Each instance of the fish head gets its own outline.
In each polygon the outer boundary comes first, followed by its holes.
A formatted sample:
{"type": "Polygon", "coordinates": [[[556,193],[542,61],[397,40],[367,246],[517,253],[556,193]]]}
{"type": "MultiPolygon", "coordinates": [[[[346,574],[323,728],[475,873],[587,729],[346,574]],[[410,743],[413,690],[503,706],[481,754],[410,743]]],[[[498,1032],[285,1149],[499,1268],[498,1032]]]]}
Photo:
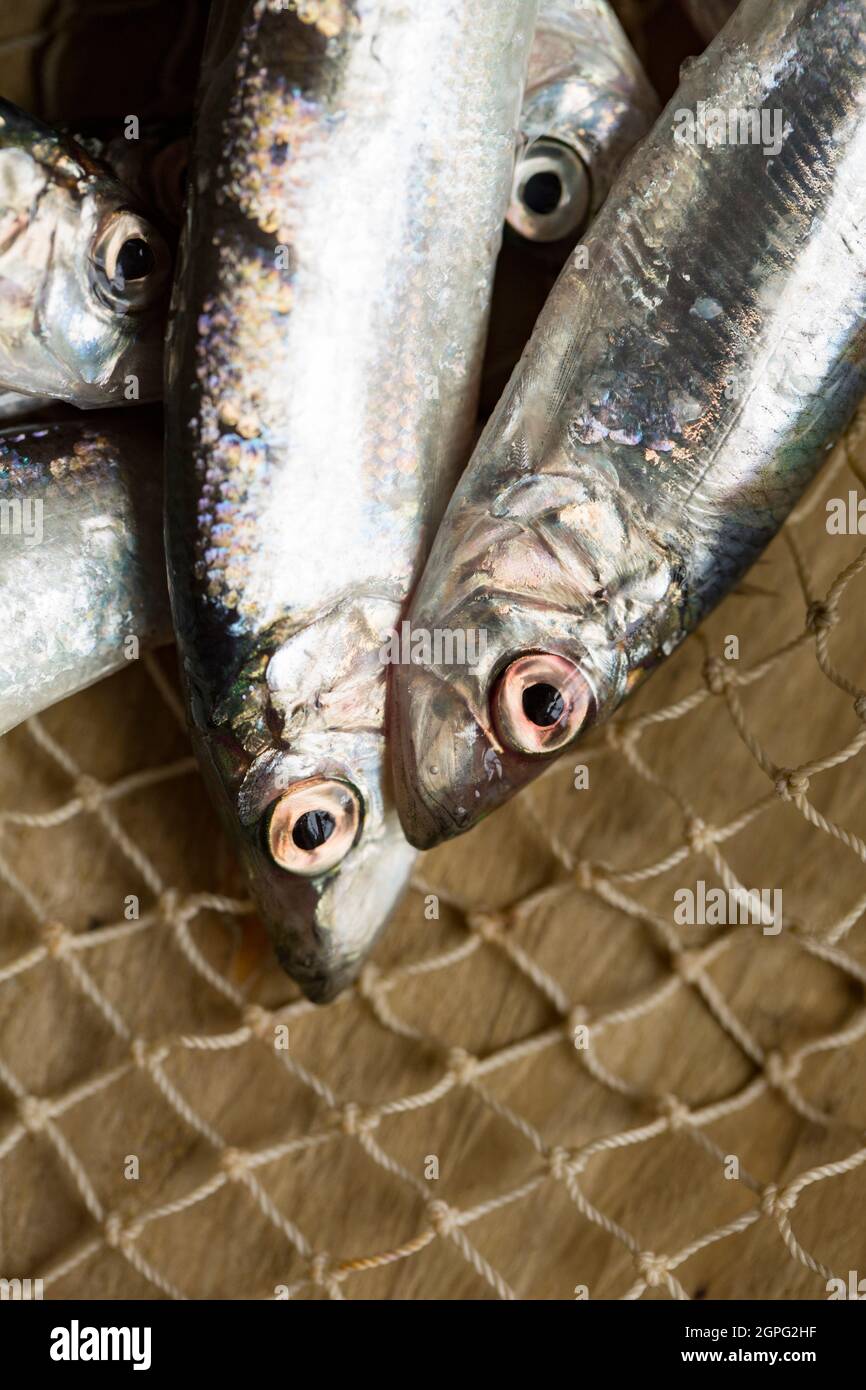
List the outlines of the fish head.
{"type": "Polygon", "coordinates": [[[163,237],[136,205],[132,195],[80,147],[0,101],[0,382],[14,389],[61,399],[85,407],[159,398],[162,387],[162,346],[172,258],[163,237]]]}
{"type": "Polygon", "coordinates": [[[393,672],[391,741],[396,798],[406,837],[421,850],[468,830],[575,746],[582,734],[609,715],[649,665],[654,652],[641,651],[640,619],[667,604],[676,616],[670,554],[628,511],[613,467],[588,459],[584,470],[560,465],[553,458],[532,474],[515,476],[497,497],[489,498],[483,480],[475,497],[459,495],[447,514],[409,612],[414,658],[393,672]]]}
{"type": "Polygon", "coordinates": [[[288,632],[268,632],[217,711],[213,735],[205,737],[206,750],[216,770],[252,890],[282,965],[314,1002],[328,1002],[354,979],[406,883],[415,855],[404,837],[393,801],[384,735],[385,667],[381,658],[382,633],[394,605],[369,602],[343,604],[323,618],[288,632]]]}

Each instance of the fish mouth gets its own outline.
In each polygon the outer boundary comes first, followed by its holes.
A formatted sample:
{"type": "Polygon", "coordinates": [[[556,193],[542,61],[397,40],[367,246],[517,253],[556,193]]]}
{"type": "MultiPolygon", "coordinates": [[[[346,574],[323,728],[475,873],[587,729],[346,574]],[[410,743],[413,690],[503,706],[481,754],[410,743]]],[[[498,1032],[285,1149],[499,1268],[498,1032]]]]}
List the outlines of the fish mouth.
{"type": "Polygon", "coordinates": [[[363,963],[360,959],[344,963],[341,967],[313,969],[307,973],[299,969],[292,951],[277,944],[275,948],[275,955],[282,968],[296,983],[310,1002],[317,1005],[329,1004],[354,983],[359,973],[363,963]]]}
{"type": "Polygon", "coordinates": [[[515,786],[504,777],[503,751],[493,732],[475,718],[461,694],[437,673],[415,666],[401,669],[394,685],[391,749],[395,800],[406,839],[417,849],[426,850],[462,834],[509,797],[515,786]]]}
{"type": "Polygon", "coordinates": [[[278,867],[260,848],[247,849],[247,868],[253,894],[270,936],[278,962],[313,1004],[329,1003],[354,982],[408,882],[415,855],[404,837],[393,810],[373,843],[355,847],[335,870],[318,878],[303,878],[278,867]]]}

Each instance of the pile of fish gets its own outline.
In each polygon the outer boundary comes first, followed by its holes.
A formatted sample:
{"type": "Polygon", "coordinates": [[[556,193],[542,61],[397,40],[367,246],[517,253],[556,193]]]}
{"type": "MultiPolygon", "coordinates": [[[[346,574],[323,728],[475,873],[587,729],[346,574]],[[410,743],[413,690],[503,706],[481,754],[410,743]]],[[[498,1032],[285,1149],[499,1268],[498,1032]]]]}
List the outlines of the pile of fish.
{"type": "Polygon", "coordinates": [[[135,160],[120,134],[94,150],[0,102],[0,589],[7,616],[0,642],[0,730],[102,677],[174,633],[195,749],[211,796],[242,861],[279,960],[313,1001],[329,1001],[354,978],[406,883],[417,851],[467,830],[548,766],[670,654],[755,562],[817,471],[866,388],[866,0],[722,0],[699,7],[716,40],[687,66],[664,112],[606,0],[214,0],[202,64],[170,308],[168,299],[185,141],[140,140],[135,160]],[[477,442],[478,392],[502,229],[527,262],[543,254],[562,270],[502,397],[477,442]],[[175,197],[156,198],[152,173],[161,159],[175,197]]]}

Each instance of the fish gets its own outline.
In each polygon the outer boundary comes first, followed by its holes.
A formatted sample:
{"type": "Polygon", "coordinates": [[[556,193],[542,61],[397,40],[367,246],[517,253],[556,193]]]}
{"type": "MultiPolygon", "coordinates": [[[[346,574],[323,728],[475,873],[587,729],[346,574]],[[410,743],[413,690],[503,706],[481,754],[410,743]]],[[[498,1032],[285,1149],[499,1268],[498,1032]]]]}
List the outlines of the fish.
{"type": "Polygon", "coordinates": [[[54,130],[6,101],[0,100],[0,390],[56,399],[84,408],[158,399],[162,388],[162,340],[170,284],[171,256],[163,236],[137,206],[131,193],[70,137],[54,130]]]}
{"type": "Polygon", "coordinates": [[[518,360],[558,274],[577,241],[602,204],[618,167],[651,125],[659,112],[659,101],[607,0],[541,0],[531,51],[505,235],[495,279],[480,404],[480,421],[488,419],[518,360]]]}
{"type": "Polygon", "coordinates": [[[47,424],[41,421],[0,431],[0,709],[0,735],[53,704],[126,667],[145,651],[171,639],[171,625],[161,532],[162,494],[162,422],[159,408],[145,407],[138,411],[112,410],[47,424]]]}
{"type": "Polygon", "coordinates": [[[739,0],[682,0],[683,7],[697,32],[707,41],[712,40],[730,19],[737,7],[739,0]]]}
{"type": "Polygon", "coordinates": [[[514,231],[532,242],[554,242],[579,235],[604,202],[616,172],[630,150],[646,134],[659,112],[659,101],[611,6],[604,0],[541,0],[520,122],[521,148],[515,167],[507,221],[514,231]]]}
{"type": "Polygon", "coordinates": [[[430,5],[429,0],[224,0],[214,6],[206,46],[167,346],[167,550],[172,606],[193,745],[225,828],[238,851],[280,963],[312,1001],[327,1002],[354,979],[408,879],[414,861],[394,809],[384,731],[386,675],[399,618],[471,445],[492,278],[507,208],[525,76],[537,9],[535,0],[430,5]]]}
{"type": "Polygon", "coordinates": [[[449,505],[406,617],[410,632],[450,634],[451,648],[414,648],[415,661],[392,671],[390,734],[398,806],[408,840],[423,849],[464,832],[577,745],[581,735],[611,716],[738,582],[767,546],[843,431],[866,384],[866,5],[814,0],[746,0],[707,52],[686,66],[680,88],[627,164],[584,242],[586,256],[568,261],[449,505]]]}

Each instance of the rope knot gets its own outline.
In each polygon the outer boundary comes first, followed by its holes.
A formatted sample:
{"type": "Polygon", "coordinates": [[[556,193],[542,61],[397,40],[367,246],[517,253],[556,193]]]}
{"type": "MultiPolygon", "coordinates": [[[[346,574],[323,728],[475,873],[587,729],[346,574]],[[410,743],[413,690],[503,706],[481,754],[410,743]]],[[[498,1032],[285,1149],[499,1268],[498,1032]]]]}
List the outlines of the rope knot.
{"type": "Polygon", "coordinates": [[[787,1057],[779,1051],[773,1051],[767,1056],[764,1068],[768,1081],[777,1088],[782,1088],[788,1083],[794,1080],[800,1071],[800,1060],[793,1057],[787,1057]]]}
{"type": "Polygon", "coordinates": [[[715,842],[714,831],[699,817],[693,817],[687,824],[685,833],[687,842],[694,853],[703,853],[709,850],[715,842]]]}
{"type": "Polygon", "coordinates": [[[74,791],[76,796],[82,804],[82,808],[86,811],[91,812],[97,809],[104,795],[104,788],[98,780],[89,774],[83,773],[74,781],[74,791]]]}
{"type": "Polygon", "coordinates": [[[505,920],[501,914],[492,912],[477,911],[470,914],[467,919],[470,931],[477,935],[484,941],[494,942],[500,939],[505,925],[505,920]]]}
{"type": "Polygon", "coordinates": [[[703,668],[703,674],[706,686],[710,693],[717,696],[724,695],[726,689],[732,680],[732,673],[724,661],[718,657],[712,656],[707,658],[703,668]]]}
{"type": "Polygon", "coordinates": [[[637,730],[624,723],[614,723],[607,726],[605,733],[605,741],[609,749],[616,752],[626,752],[636,744],[639,736],[637,730]]]}
{"type": "Polygon", "coordinates": [[[315,1285],[323,1287],[329,1284],[333,1279],[333,1275],[330,1271],[330,1257],[327,1252],[319,1252],[312,1257],[309,1267],[311,1282],[315,1285]]]}
{"type": "Polygon", "coordinates": [[[173,925],[177,918],[181,903],[181,895],[176,889],[167,889],[161,893],[157,901],[156,908],[157,914],[164,924],[173,925]]]}
{"type": "Polygon", "coordinates": [[[797,770],[785,769],[777,769],[774,785],[776,795],[784,801],[790,801],[807,793],[810,784],[809,778],[797,770]]]}
{"type": "Polygon", "coordinates": [[[830,606],[825,601],[814,601],[807,607],[806,629],[814,634],[828,631],[839,622],[839,615],[835,608],[830,606]]]}
{"type": "Polygon", "coordinates": [[[659,1287],[670,1273],[667,1257],[650,1252],[643,1252],[637,1256],[637,1261],[640,1272],[649,1287],[659,1287]]]}
{"type": "Polygon", "coordinates": [[[448,1070],[451,1076],[460,1084],[468,1084],[476,1074],[478,1066],[478,1060],[462,1047],[455,1047],[448,1052],[448,1070]]]}
{"type": "Polygon", "coordinates": [[[672,954],[671,960],[672,968],[685,983],[694,983],[697,979],[702,968],[702,962],[701,953],[697,951],[680,951],[672,954]]]}
{"type": "Polygon", "coordinates": [[[30,1133],[37,1133],[44,1129],[51,1116],[51,1108],[48,1102],[38,1097],[26,1096],[20,1099],[18,1103],[18,1112],[21,1122],[30,1133]]]}
{"type": "Polygon", "coordinates": [[[127,1225],[121,1216],[116,1213],[110,1213],[105,1219],[103,1227],[103,1233],[106,1244],[111,1248],[124,1252],[130,1249],[133,1242],[135,1232],[132,1225],[127,1225]]]}
{"type": "Polygon", "coordinates": [[[569,1150],[561,1146],[556,1146],[548,1152],[547,1158],[551,1175],[558,1180],[567,1179],[571,1157],[569,1150]]]}
{"type": "Polygon", "coordinates": [[[251,1154],[236,1147],[226,1147],[220,1156],[219,1166],[231,1180],[237,1181],[242,1179],[250,1166],[251,1154]]]}
{"type": "Polygon", "coordinates": [[[252,1035],[261,1039],[267,1039],[273,1025],[271,1012],[258,1004],[252,1003],[245,1006],[242,1012],[242,1022],[252,1035]]]}
{"type": "Polygon", "coordinates": [[[788,1213],[796,1204],[796,1196],[788,1192],[780,1191],[776,1184],[769,1184],[763,1191],[761,1199],[761,1208],[766,1215],[778,1218],[788,1213]]]}
{"type": "Polygon", "coordinates": [[[165,1061],[169,1055],[171,1049],[167,1043],[152,1039],[136,1038],[132,1041],[130,1049],[133,1060],[136,1065],[144,1070],[149,1070],[165,1061]]]}
{"type": "Polygon", "coordinates": [[[591,892],[596,881],[593,866],[589,861],[581,861],[575,867],[575,876],[578,888],[586,892],[591,892]]]}
{"type": "Polygon", "coordinates": [[[568,1036],[576,1047],[578,1029],[586,1029],[586,1042],[589,1043],[589,1023],[590,1017],[589,1010],[583,1004],[577,1004],[571,1008],[566,1018],[565,1025],[568,1036]]]}
{"type": "Polygon", "coordinates": [[[668,1128],[673,1132],[679,1132],[691,1124],[691,1113],[689,1107],[674,1094],[668,1094],[659,1098],[658,1105],[659,1112],[668,1119],[668,1128]]]}
{"type": "Polygon", "coordinates": [[[50,956],[56,959],[62,957],[66,952],[72,940],[72,934],[61,921],[50,921],[43,924],[42,932],[46,948],[50,956]]]}
{"type": "Polygon", "coordinates": [[[367,961],[359,973],[357,983],[358,992],[366,1000],[374,1002],[382,987],[382,974],[373,961],[367,961]]]}
{"type": "Polygon", "coordinates": [[[348,1101],[337,1111],[335,1116],[336,1122],[344,1134],[350,1137],[357,1137],[378,1127],[381,1119],[381,1113],[373,1108],[365,1109],[353,1101],[348,1101]]]}
{"type": "Polygon", "coordinates": [[[452,1233],[457,1224],[457,1213],[444,1200],[436,1199],[428,1204],[428,1212],[431,1225],[438,1236],[446,1236],[452,1233]]]}

